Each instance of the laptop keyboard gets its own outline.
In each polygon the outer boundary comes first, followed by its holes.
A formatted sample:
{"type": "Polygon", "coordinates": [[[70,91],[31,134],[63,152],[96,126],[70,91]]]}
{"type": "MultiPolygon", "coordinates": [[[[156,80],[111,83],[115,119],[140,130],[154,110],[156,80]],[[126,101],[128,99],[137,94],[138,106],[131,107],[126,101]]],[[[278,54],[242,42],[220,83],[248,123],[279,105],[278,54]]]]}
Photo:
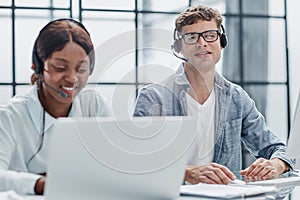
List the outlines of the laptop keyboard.
{"type": "Polygon", "coordinates": [[[291,176],[293,177],[285,177],[273,179],[267,180],[266,180],[251,182],[246,183],[249,185],[254,185],[269,186],[284,187],[288,187],[300,185],[300,177],[296,176],[291,176]]]}

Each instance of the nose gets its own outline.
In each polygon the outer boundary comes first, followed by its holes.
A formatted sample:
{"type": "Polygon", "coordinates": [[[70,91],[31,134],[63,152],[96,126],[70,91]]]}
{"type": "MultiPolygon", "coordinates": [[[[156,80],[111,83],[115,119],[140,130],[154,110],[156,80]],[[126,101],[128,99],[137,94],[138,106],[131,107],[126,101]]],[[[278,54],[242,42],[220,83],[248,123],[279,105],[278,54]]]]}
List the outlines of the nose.
{"type": "Polygon", "coordinates": [[[197,45],[200,46],[206,46],[207,44],[207,43],[204,39],[202,35],[201,35],[198,40],[197,45]]]}
{"type": "Polygon", "coordinates": [[[65,81],[71,84],[75,84],[75,83],[78,79],[78,75],[77,71],[73,70],[69,70],[66,75],[65,77],[65,81]]]}

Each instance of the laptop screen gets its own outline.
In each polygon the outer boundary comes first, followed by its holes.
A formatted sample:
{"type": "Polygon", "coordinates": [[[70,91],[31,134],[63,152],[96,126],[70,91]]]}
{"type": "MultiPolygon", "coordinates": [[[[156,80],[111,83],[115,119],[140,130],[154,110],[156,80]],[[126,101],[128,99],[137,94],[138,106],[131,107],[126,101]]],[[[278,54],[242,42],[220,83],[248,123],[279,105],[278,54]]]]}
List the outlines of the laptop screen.
{"type": "Polygon", "coordinates": [[[194,138],[194,130],[192,120],[187,117],[138,117],[129,119],[97,118],[63,118],[58,120],[51,130],[52,137],[50,146],[50,150],[46,189],[46,196],[47,200],[71,199],[87,199],[91,200],[102,199],[169,199],[176,198],[179,194],[179,188],[182,183],[187,159],[188,150],[194,138]]]}
{"type": "Polygon", "coordinates": [[[287,146],[287,156],[291,159],[296,161],[295,169],[300,169],[300,146],[299,148],[300,142],[300,93],[299,93],[295,111],[293,120],[292,124],[288,141],[287,146]]]}

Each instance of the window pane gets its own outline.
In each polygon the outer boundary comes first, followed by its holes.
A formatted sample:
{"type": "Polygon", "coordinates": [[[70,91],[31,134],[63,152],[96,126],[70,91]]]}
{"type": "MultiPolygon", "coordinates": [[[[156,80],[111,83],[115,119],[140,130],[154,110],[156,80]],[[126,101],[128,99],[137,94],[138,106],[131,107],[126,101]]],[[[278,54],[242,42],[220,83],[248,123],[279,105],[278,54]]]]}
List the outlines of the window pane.
{"type": "MultiPolygon", "coordinates": [[[[17,82],[29,83],[30,77],[33,72],[31,69],[31,62],[33,45],[36,38],[41,28],[45,26],[51,19],[50,11],[38,10],[16,10],[16,22],[15,20],[16,28],[16,69],[16,78],[17,82]]],[[[69,12],[55,11],[53,13],[54,17],[66,17],[69,12]]]]}
{"type": "Polygon", "coordinates": [[[127,85],[87,85],[88,88],[91,88],[100,91],[103,96],[107,99],[108,106],[112,109],[113,117],[127,117],[132,116],[133,112],[136,95],[136,91],[135,86],[127,85]]]}
{"type": "Polygon", "coordinates": [[[12,96],[12,87],[10,86],[2,86],[1,84],[0,89],[0,95],[1,93],[0,104],[1,104],[5,102],[11,98],[12,96]]]}
{"type": "Polygon", "coordinates": [[[70,7],[70,0],[52,0],[53,2],[53,6],[56,7],[62,7],[66,8],[70,7]]]}
{"type": "Polygon", "coordinates": [[[158,28],[145,28],[143,29],[139,29],[138,33],[139,41],[139,67],[138,71],[139,75],[139,82],[157,82],[163,80],[177,69],[181,61],[173,55],[171,48],[171,44],[173,43],[173,30],[162,29],[158,28]]]}
{"type": "Polygon", "coordinates": [[[265,1],[259,0],[243,0],[243,13],[248,14],[267,15],[284,16],[284,0],[263,0],[265,1]]]}
{"type": "Polygon", "coordinates": [[[127,10],[133,10],[134,8],[134,0],[102,0],[98,1],[92,0],[82,0],[82,7],[85,8],[102,9],[110,9],[127,10]]]}
{"type": "Polygon", "coordinates": [[[284,15],[284,1],[286,0],[269,0],[269,15],[285,16],[284,15]]]}
{"type": "Polygon", "coordinates": [[[240,8],[239,10],[240,5],[240,3],[239,5],[240,0],[230,0],[230,4],[228,0],[227,3],[223,3],[225,4],[225,11],[222,11],[222,13],[233,14],[241,13],[240,12],[240,8]]]}
{"type": "Polygon", "coordinates": [[[122,83],[126,82],[135,83],[135,52],[134,47],[130,47],[130,43],[127,47],[124,43],[120,49],[119,45],[114,42],[111,44],[108,42],[99,46],[96,50],[96,61],[94,71],[89,80],[89,82],[105,82],[122,83]]]}
{"type": "Polygon", "coordinates": [[[0,82],[12,82],[12,22],[10,17],[11,13],[11,11],[2,9],[1,12],[2,13],[0,19],[0,27],[7,27],[5,28],[1,28],[0,35],[0,62],[1,60],[0,65],[1,70],[0,77],[0,82]]]}
{"type": "Polygon", "coordinates": [[[135,82],[135,76],[133,72],[135,66],[135,46],[134,15],[125,13],[97,12],[84,12],[83,18],[83,22],[89,31],[93,40],[95,48],[96,58],[95,70],[90,80],[92,82],[135,82]]]}
{"type": "Polygon", "coordinates": [[[114,37],[120,34],[125,32],[134,30],[135,29],[134,18],[135,20],[135,15],[130,13],[124,13],[104,12],[83,12],[82,17],[83,15],[83,22],[87,27],[91,34],[91,36],[95,45],[96,46],[101,44],[114,37]]]}
{"type": "Polygon", "coordinates": [[[254,100],[259,111],[263,114],[266,119],[267,123],[270,128],[281,140],[286,141],[288,128],[287,127],[287,89],[285,85],[271,85],[267,86],[245,86],[245,88],[249,94],[254,100]]]}
{"type": "Polygon", "coordinates": [[[171,11],[176,11],[180,12],[184,10],[185,10],[188,5],[189,1],[187,0],[172,0],[172,2],[159,0],[138,0],[138,8],[139,10],[156,11],[162,11],[166,12],[171,11]]]}
{"type": "Polygon", "coordinates": [[[138,26],[139,28],[150,27],[160,28],[165,29],[174,30],[175,26],[175,20],[178,15],[170,14],[158,14],[149,13],[145,14],[139,14],[138,17],[138,26]]]}
{"type": "Polygon", "coordinates": [[[225,77],[232,81],[236,82],[240,82],[241,80],[241,60],[240,39],[241,36],[240,31],[240,27],[239,29],[240,23],[239,18],[233,17],[228,17],[227,16],[225,25],[226,33],[228,39],[228,43],[227,47],[222,50],[223,52],[223,57],[222,55],[223,60],[222,73],[225,77]]]}
{"type": "Polygon", "coordinates": [[[268,80],[273,81],[286,81],[286,74],[287,76],[286,67],[286,56],[285,29],[285,24],[284,20],[280,19],[270,19],[269,22],[269,34],[268,38],[269,42],[268,49],[268,80]]]}
{"type": "Polygon", "coordinates": [[[0,5],[1,6],[11,6],[11,0],[1,0],[0,5]]]}
{"type": "Polygon", "coordinates": [[[192,0],[192,5],[195,6],[201,5],[210,7],[218,9],[221,14],[224,14],[226,10],[227,12],[228,13],[232,13],[236,10],[237,10],[239,4],[239,0],[230,0],[230,2],[225,0],[215,0],[211,1],[203,0],[192,0]],[[229,7],[232,9],[225,10],[227,9],[226,6],[226,2],[228,2],[227,4],[231,6],[229,7]]]}
{"type": "Polygon", "coordinates": [[[17,86],[16,89],[16,94],[19,95],[25,94],[29,92],[29,90],[34,86],[30,85],[19,85],[21,86],[17,86]]]}
{"type": "Polygon", "coordinates": [[[41,0],[35,1],[37,0],[15,0],[15,5],[17,6],[34,7],[48,7],[50,6],[55,7],[59,7],[66,8],[70,7],[70,0],[41,0]]]}
{"type": "Polygon", "coordinates": [[[245,19],[243,25],[244,33],[243,37],[244,57],[244,79],[247,81],[279,81],[283,82],[286,81],[286,72],[285,61],[286,57],[285,52],[285,34],[284,21],[280,19],[250,18],[252,19],[245,19]],[[257,27],[254,30],[253,27],[257,27]]]}
{"type": "Polygon", "coordinates": [[[15,0],[15,5],[17,6],[21,6],[36,7],[46,7],[50,6],[50,0],[40,0],[36,1],[28,0],[15,0]]]}

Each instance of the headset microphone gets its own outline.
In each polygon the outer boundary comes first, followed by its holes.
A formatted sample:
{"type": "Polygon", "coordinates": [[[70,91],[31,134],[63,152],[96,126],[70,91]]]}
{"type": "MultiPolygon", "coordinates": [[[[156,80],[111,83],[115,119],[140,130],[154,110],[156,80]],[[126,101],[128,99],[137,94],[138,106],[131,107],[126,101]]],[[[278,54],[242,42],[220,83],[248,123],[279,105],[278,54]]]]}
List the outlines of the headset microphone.
{"type": "Polygon", "coordinates": [[[68,98],[69,95],[65,92],[58,90],[54,88],[45,82],[43,78],[40,76],[38,76],[41,81],[45,84],[45,86],[54,91],[61,97],[64,98],[68,98]]]}
{"type": "Polygon", "coordinates": [[[188,62],[188,59],[180,56],[175,52],[174,45],[171,45],[172,52],[174,56],[186,62],[188,62]]]}

